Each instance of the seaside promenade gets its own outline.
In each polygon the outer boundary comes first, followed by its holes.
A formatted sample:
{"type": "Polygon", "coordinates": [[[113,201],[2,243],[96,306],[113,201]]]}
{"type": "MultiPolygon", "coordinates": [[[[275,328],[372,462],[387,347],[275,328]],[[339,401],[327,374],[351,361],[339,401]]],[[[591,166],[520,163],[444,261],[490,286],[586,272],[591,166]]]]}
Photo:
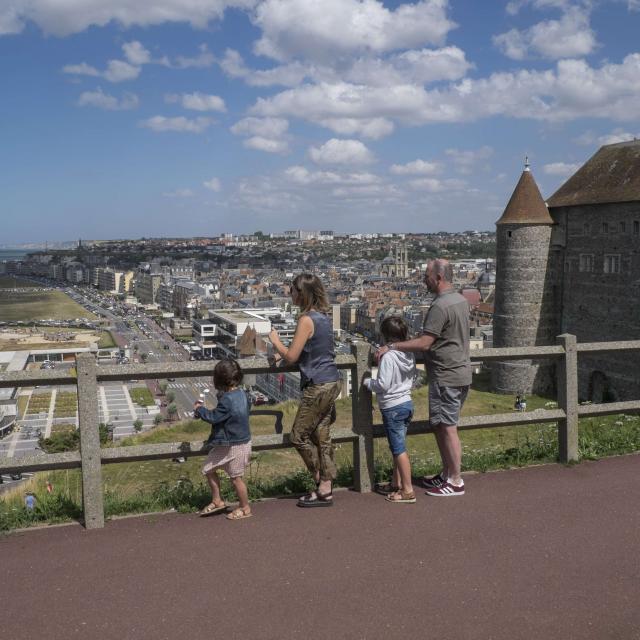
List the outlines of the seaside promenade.
{"type": "Polygon", "coordinates": [[[417,505],[389,505],[378,495],[336,491],[334,508],[301,510],[289,498],[253,504],[254,518],[238,522],[180,514],[163,514],[110,520],[105,528],[89,531],[75,525],[17,532],[0,538],[2,637],[12,640],[94,638],[99,640],[233,638],[261,639],[324,638],[559,639],[640,639],[640,455],[630,455],[570,466],[552,465],[466,476],[467,496],[447,499],[430,498],[420,491],[417,505]]]}

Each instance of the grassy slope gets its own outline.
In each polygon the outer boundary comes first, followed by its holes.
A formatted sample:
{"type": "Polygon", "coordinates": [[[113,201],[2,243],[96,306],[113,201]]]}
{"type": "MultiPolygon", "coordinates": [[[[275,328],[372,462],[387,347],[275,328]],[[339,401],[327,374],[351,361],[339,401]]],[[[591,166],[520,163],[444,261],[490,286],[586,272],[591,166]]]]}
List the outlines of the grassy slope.
{"type": "Polygon", "coordinates": [[[22,293],[0,296],[0,317],[6,321],[16,321],[20,320],[27,321],[42,319],[54,319],[63,320],[79,318],[95,319],[96,316],[78,304],[63,292],[57,291],[38,291],[30,293],[22,293]]]}

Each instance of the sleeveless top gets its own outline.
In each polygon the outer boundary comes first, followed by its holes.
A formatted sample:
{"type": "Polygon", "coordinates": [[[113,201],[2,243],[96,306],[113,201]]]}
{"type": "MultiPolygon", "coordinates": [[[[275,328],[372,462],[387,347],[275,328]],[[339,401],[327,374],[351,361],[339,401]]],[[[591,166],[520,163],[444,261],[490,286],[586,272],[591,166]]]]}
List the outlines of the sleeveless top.
{"type": "Polygon", "coordinates": [[[312,319],[314,326],[314,335],[308,339],[303,349],[298,362],[301,375],[301,386],[304,387],[310,384],[319,384],[338,381],[340,376],[335,363],[335,356],[332,320],[326,315],[313,310],[306,314],[312,319]]]}

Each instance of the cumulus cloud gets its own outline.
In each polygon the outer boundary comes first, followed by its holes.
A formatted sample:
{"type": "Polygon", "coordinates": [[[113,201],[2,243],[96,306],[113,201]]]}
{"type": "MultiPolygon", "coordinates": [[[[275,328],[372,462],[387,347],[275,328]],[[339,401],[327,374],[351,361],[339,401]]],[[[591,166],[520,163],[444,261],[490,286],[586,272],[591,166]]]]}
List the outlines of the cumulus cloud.
{"type": "Polygon", "coordinates": [[[556,59],[589,55],[597,46],[596,36],[590,25],[589,13],[583,9],[575,6],[568,9],[560,19],[542,21],[523,31],[516,29],[494,36],[493,42],[506,56],[517,60],[521,60],[533,55],[549,59],[556,59]]]}
{"type": "Polygon", "coordinates": [[[446,149],[445,153],[453,162],[458,172],[464,174],[470,174],[477,170],[477,165],[491,157],[493,154],[493,149],[488,146],[484,146],[476,150],[461,150],[453,148],[446,149]]]}
{"type": "Polygon", "coordinates": [[[217,192],[221,191],[222,186],[220,180],[216,177],[212,177],[210,180],[203,182],[203,186],[208,189],[212,191],[217,192]]]}
{"type": "Polygon", "coordinates": [[[223,57],[219,62],[221,69],[229,76],[233,78],[242,78],[249,86],[298,86],[311,71],[309,67],[299,62],[276,66],[270,69],[254,70],[247,67],[240,53],[232,49],[227,49],[223,57]]]}
{"type": "Polygon", "coordinates": [[[129,63],[133,65],[140,66],[147,64],[151,61],[151,56],[149,51],[138,41],[132,41],[124,44],[122,47],[126,58],[129,63]]]}
{"type": "Polygon", "coordinates": [[[234,124],[229,130],[236,135],[251,136],[243,142],[245,147],[272,153],[286,153],[289,149],[287,132],[289,124],[286,119],[278,118],[261,118],[249,117],[241,120],[234,124]]]}
{"type": "Polygon", "coordinates": [[[455,191],[463,189],[467,185],[464,181],[456,179],[447,179],[443,180],[436,178],[419,178],[410,181],[409,184],[413,189],[420,191],[425,191],[431,193],[438,193],[455,191]]]}
{"type": "Polygon", "coordinates": [[[205,131],[212,123],[211,119],[204,117],[198,117],[194,119],[190,119],[183,117],[167,117],[158,115],[140,122],[140,126],[142,126],[156,132],[178,132],[201,133],[205,131]]]}
{"type": "Polygon", "coordinates": [[[66,65],[62,68],[62,72],[67,74],[74,75],[84,75],[94,77],[99,77],[102,75],[100,71],[84,62],[73,65],[66,65]]]}
{"type": "Polygon", "coordinates": [[[83,75],[95,77],[102,77],[110,82],[115,83],[134,79],[138,77],[141,71],[141,66],[150,63],[151,59],[149,51],[145,49],[141,43],[137,41],[132,41],[122,45],[122,50],[127,60],[109,60],[105,71],[100,71],[94,67],[85,63],[65,65],[62,69],[63,73],[74,75],[83,75]]]}
{"type": "Polygon", "coordinates": [[[311,185],[315,184],[324,185],[369,185],[377,182],[381,179],[374,174],[366,172],[355,172],[344,174],[333,171],[310,171],[305,166],[296,165],[286,169],[284,173],[285,177],[290,181],[302,185],[311,185]]]}
{"type": "Polygon", "coordinates": [[[164,58],[162,63],[166,66],[182,69],[191,68],[206,68],[212,66],[216,60],[213,55],[209,50],[207,45],[203,43],[198,48],[200,53],[193,57],[183,56],[177,56],[174,62],[171,62],[168,58],[164,58]]]}
{"type": "Polygon", "coordinates": [[[110,60],[104,73],[102,74],[104,78],[113,83],[116,83],[134,79],[139,76],[141,69],[139,66],[132,65],[125,61],[119,60],[110,60]]]}
{"type": "Polygon", "coordinates": [[[311,147],[309,150],[309,156],[316,164],[371,164],[375,159],[371,151],[361,142],[357,140],[345,140],[332,138],[319,147],[311,147]]]}
{"type": "Polygon", "coordinates": [[[210,21],[221,18],[227,8],[251,9],[258,0],[156,0],[152,3],[123,0],[88,0],[65,2],[54,0],[12,0],[8,6],[0,7],[0,33],[20,33],[30,21],[46,33],[60,37],[81,32],[91,26],[104,26],[113,21],[125,27],[157,25],[169,22],[185,22],[198,29],[205,29],[210,21]]]}
{"type": "Polygon", "coordinates": [[[390,167],[390,173],[397,175],[430,175],[439,173],[442,169],[442,164],[435,162],[431,162],[420,159],[418,159],[403,165],[395,164],[390,167]]]}
{"type": "Polygon", "coordinates": [[[126,93],[119,99],[109,94],[104,93],[99,86],[98,89],[92,92],[88,91],[81,94],[78,100],[78,107],[90,106],[100,108],[106,110],[124,110],[135,109],[139,104],[138,97],[134,94],[126,93]]]}
{"type": "Polygon", "coordinates": [[[393,10],[387,9],[380,0],[324,0],[320,2],[300,2],[296,0],[266,0],[257,6],[253,20],[262,31],[262,36],[255,44],[256,53],[281,61],[286,61],[302,57],[314,61],[325,62],[364,52],[386,52],[429,44],[440,45],[444,40],[448,32],[456,26],[446,15],[449,0],[424,0],[414,3],[401,4],[393,10]]]}
{"type": "Polygon", "coordinates": [[[568,176],[573,174],[579,169],[581,165],[577,163],[571,163],[557,162],[543,165],[543,172],[548,175],[561,176],[568,176]]]}
{"type": "Polygon", "coordinates": [[[253,136],[244,140],[242,145],[248,148],[263,151],[269,153],[285,153],[289,151],[289,145],[287,140],[282,140],[266,138],[261,136],[253,136]]]}
{"type": "Polygon", "coordinates": [[[636,139],[640,139],[640,131],[633,133],[626,131],[621,128],[617,128],[607,134],[598,135],[592,131],[587,131],[574,140],[579,144],[589,146],[596,144],[600,146],[605,145],[631,141],[636,139]]]}
{"type": "Polygon", "coordinates": [[[226,107],[224,101],[221,97],[214,95],[208,95],[197,92],[189,94],[169,94],[165,95],[165,102],[174,104],[179,103],[183,108],[198,111],[211,111],[226,112],[226,107]]]}

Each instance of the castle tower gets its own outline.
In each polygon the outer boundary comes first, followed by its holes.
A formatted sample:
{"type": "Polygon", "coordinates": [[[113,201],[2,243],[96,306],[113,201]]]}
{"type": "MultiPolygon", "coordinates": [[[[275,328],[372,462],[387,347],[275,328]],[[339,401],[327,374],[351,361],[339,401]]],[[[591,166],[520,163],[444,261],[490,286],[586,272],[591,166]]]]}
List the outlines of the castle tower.
{"type": "MultiPolygon", "coordinates": [[[[514,347],[555,344],[559,315],[556,309],[552,270],[551,234],[554,223],[529,168],[529,163],[525,161],[525,168],[501,218],[497,222],[497,247],[495,301],[493,328],[493,347],[514,347]]],[[[543,361],[517,360],[505,362],[496,362],[492,367],[492,386],[494,391],[508,394],[549,392],[554,386],[554,365],[543,361]]]]}

